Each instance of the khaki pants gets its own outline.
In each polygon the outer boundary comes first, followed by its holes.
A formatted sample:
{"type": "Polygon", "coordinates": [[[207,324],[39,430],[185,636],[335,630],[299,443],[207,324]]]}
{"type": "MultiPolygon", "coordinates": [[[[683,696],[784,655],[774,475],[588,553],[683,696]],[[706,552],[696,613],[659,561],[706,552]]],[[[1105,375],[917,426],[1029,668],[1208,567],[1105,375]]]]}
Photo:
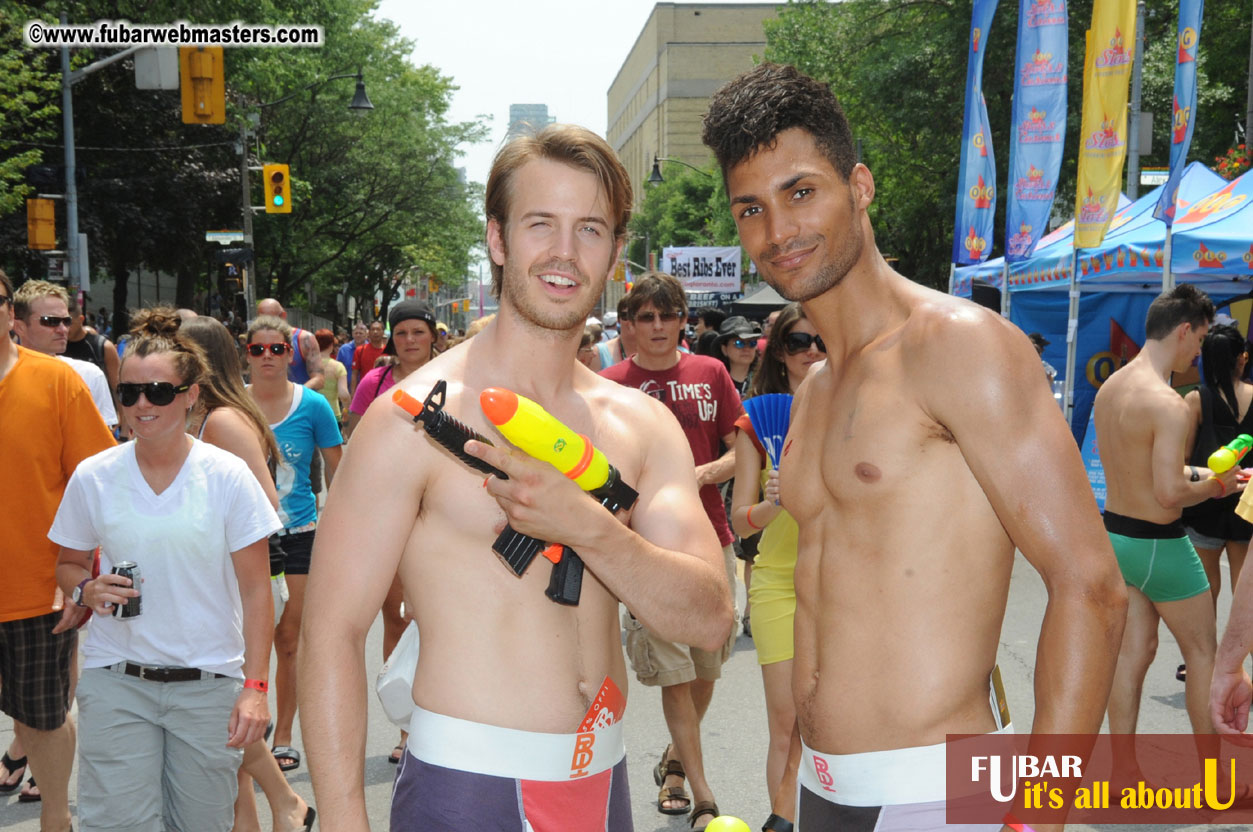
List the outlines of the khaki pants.
{"type": "Polygon", "coordinates": [[[244,680],[230,677],[181,682],[150,682],[99,667],[83,671],[77,690],[79,713],[79,769],[78,796],[79,828],[84,831],[123,830],[130,832],[163,832],[168,829],[202,832],[229,832],[234,822],[233,807],[237,792],[236,773],[242,760],[242,750],[226,747],[229,717],[244,680]]]}

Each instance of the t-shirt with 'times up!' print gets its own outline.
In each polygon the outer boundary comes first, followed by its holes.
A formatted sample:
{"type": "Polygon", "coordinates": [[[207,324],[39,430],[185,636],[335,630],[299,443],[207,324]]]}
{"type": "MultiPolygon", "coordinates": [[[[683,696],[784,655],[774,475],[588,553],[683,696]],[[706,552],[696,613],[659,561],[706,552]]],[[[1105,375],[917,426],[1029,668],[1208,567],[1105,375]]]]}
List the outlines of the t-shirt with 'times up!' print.
{"type": "MultiPolygon", "coordinates": [[[[605,369],[600,374],[604,377],[629,387],[634,387],[662,402],[676,417],[689,443],[697,466],[714,461],[725,451],[720,440],[735,431],[735,420],[744,412],[741,400],[732,380],[723,364],[715,358],[682,353],[677,364],[666,370],[654,371],[641,368],[633,358],[605,369]]],[[[704,508],[723,546],[732,544],[733,535],[728,525],[724,504],[716,486],[709,484],[701,487],[700,494],[704,508]]]]}

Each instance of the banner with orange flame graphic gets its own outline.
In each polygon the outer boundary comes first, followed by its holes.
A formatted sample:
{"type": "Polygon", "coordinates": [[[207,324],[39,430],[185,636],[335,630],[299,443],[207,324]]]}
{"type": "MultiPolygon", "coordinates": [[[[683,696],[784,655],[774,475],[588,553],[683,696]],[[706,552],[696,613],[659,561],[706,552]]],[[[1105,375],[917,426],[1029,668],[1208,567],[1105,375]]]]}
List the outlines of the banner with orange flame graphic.
{"type": "Polygon", "coordinates": [[[1095,0],[1091,28],[1086,34],[1083,99],[1075,212],[1076,220],[1076,247],[1091,248],[1100,244],[1115,213],[1120,190],[1127,137],[1128,93],[1134,53],[1135,28],[1135,0],[1095,0]]]}

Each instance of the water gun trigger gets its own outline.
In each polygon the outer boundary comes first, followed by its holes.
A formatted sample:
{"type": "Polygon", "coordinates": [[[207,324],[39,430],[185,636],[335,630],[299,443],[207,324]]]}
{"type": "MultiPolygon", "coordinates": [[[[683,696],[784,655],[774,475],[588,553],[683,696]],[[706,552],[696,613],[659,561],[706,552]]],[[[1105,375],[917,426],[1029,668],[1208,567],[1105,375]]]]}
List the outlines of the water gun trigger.
{"type": "Polygon", "coordinates": [[[565,547],[560,543],[552,543],[545,548],[541,554],[554,564],[558,564],[562,558],[565,547]]]}

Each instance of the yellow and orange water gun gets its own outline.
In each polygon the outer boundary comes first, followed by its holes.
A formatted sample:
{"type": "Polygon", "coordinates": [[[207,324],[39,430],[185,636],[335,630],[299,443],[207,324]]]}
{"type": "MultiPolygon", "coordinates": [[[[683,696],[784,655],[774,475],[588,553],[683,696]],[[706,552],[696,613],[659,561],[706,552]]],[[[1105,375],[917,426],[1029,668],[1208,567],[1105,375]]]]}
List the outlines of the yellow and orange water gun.
{"type": "MultiPolygon", "coordinates": [[[[488,388],[480,394],[480,404],[485,415],[506,439],[532,458],[548,463],[571,479],[612,512],[632,507],[639,495],[621,479],[618,472],[588,438],[567,427],[534,401],[503,388],[488,388]]],[[[520,533],[507,526],[493,544],[493,550],[519,578],[538,554],[542,554],[554,564],[546,595],[558,604],[577,605],[581,592],[583,563],[574,551],[560,543],[548,543],[520,533]]],[[[419,422],[431,438],[474,469],[506,479],[504,472],[464,452],[464,443],[470,439],[492,444],[489,440],[449,415],[443,408],[446,383],[440,380],[421,407],[413,397],[398,388],[392,399],[419,422]]]]}

